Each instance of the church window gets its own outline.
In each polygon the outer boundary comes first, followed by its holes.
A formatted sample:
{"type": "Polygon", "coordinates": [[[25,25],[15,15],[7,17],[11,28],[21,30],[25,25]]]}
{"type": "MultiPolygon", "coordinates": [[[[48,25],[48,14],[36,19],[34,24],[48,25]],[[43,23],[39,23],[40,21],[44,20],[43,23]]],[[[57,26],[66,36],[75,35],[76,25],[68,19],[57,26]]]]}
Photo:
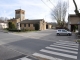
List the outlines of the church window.
{"type": "Polygon", "coordinates": [[[30,24],[28,24],[28,27],[30,27],[30,24]]]}
{"type": "Polygon", "coordinates": [[[26,24],[24,24],[24,27],[26,27],[26,24]]]}

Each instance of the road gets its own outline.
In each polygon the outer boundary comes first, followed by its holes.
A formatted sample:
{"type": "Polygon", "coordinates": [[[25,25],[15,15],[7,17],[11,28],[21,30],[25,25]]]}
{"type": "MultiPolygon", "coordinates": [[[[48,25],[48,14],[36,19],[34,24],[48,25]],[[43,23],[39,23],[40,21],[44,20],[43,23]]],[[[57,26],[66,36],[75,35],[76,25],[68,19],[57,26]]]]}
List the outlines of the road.
{"type": "Polygon", "coordinates": [[[22,33],[6,33],[0,32],[0,48],[1,46],[0,51],[1,51],[0,54],[0,58],[3,60],[11,59],[9,60],[15,59],[26,56],[27,57],[30,59],[36,60],[36,59],[40,58],[44,58],[49,57],[47,58],[54,60],[52,59],[63,60],[61,59],[66,60],[64,59],[69,60],[77,60],[78,52],[78,43],[77,45],[74,41],[76,40],[74,33],[72,36],[56,36],[56,30],[50,29],[49,30],[41,31],[34,32],[22,33]],[[37,57],[39,58],[34,58],[37,57]],[[3,53],[4,51],[4,55],[3,53]],[[62,43],[59,43],[60,42],[62,43]]]}

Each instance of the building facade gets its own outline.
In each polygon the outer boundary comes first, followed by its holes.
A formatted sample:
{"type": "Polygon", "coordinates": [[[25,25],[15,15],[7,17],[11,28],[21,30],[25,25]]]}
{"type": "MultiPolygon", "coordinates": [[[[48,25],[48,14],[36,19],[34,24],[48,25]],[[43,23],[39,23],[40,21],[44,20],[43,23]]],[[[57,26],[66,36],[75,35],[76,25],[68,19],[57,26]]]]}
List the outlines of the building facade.
{"type": "Polygon", "coordinates": [[[45,23],[44,19],[40,19],[30,20],[26,19],[28,20],[24,20],[20,22],[20,25],[21,29],[34,30],[46,30],[46,21],[45,23]]]}
{"type": "Polygon", "coordinates": [[[73,15],[69,15],[68,18],[68,27],[70,31],[74,31],[79,29],[80,25],[80,19],[77,15],[71,14],[73,15]]]}
{"type": "Polygon", "coordinates": [[[7,22],[0,20],[0,30],[3,29],[7,28],[8,26],[7,27],[7,22]]]}

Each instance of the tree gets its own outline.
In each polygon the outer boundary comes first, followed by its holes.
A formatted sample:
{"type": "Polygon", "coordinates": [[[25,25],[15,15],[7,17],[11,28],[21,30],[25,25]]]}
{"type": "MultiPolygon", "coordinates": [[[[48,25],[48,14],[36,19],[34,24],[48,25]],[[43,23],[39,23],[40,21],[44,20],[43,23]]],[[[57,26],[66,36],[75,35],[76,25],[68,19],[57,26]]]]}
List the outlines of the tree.
{"type": "Polygon", "coordinates": [[[0,21],[1,20],[5,21],[9,19],[7,17],[3,18],[5,17],[0,17],[0,21]]]}
{"type": "Polygon", "coordinates": [[[75,0],[73,0],[73,2],[75,6],[75,12],[78,17],[80,17],[80,14],[76,3],[75,0]]]}
{"type": "Polygon", "coordinates": [[[68,4],[67,6],[67,2],[63,1],[65,2],[59,1],[55,7],[55,9],[54,7],[52,11],[51,12],[51,16],[54,21],[54,18],[57,22],[58,26],[60,26],[64,27],[65,19],[67,10],[68,4]]]}
{"type": "MultiPolygon", "coordinates": [[[[76,3],[75,0],[73,0],[74,5],[75,7],[75,11],[76,15],[80,18],[80,14],[76,3]]],[[[80,24],[78,27],[79,35],[80,33],[80,24]]]]}
{"type": "Polygon", "coordinates": [[[11,29],[15,29],[15,25],[11,22],[8,23],[8,28],[11,29]]]}

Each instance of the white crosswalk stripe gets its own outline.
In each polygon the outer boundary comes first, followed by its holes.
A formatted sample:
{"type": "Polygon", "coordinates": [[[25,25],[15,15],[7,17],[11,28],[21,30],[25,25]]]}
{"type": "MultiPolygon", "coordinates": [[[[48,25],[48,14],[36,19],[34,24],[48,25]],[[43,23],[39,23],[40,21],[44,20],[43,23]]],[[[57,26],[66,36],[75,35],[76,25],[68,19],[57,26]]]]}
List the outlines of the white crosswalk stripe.
{"type": "Polygon", "coordinates": [[[67,41],[59,40],[59,42],[64,42],[71,43],[75,43],[77,42],[67,41]]]}
{"type": "Polygon", "coordinates": [[[64,60],[62,59],[61,59],[49,56],[43,54],[37,53],[32,54],[35,56],[38,56],[44,58],[51,60],[64,60]]]}
{"type": "Polygon", "coordinates": [[[46,53],[58,55],[71,58],[77,59],[77,56],[70,55],[57,52],[50,51],[48,50],[43,49],[39,51],[44,52],[46,53]]]}
{"type": "Polygon", "coordinates": [[[62,46],[71,47],[78,48],[78,46],[71,45],[67,44],[69,45],[63,44],[61,44],[53,43],[57,46],[62,46]]]}
{"type": "Polygon", "coordinates": [[[78,49],[74,48],[67,47],[59,46],[53,45],[49,45],[51,46],[61,48],[69,49],[73,50],[77,50],[78,52],[78,49]]]}
{"type": "Polygon", "coordinates": [[[64,59],[68,60],[66,59],[73,60],[73,59],[76,60],[77,59],[78,51],[78,44],[74,42],[69,41],[65,41],[59,40],[61,41],[57,41],[56,43],[51,44],[51,45],[46,47],[43,49],[41,49],[39,53],[35,53],[32,55],[36,57],[45,58],[51,60],[66,60],[64,59]]]}
{"type": "Polygon", "coordinates": [[[70,42],[66,43],[68,42],[57,42],[55,43],[62,44],[66,44],[78,46],[78,44],[72,43],[68,43],[70,42]]]}
{"type": "Polygon", "coordinates": [[[60,51],[65,52],[71,53],[78,54],[78,52],[68,50],[56,48],[48,47],[46,47],[47,49],[56,50],[60,51]]]}
{"type": "Polygon", "coordinates": [[[25,57],[24,57],[23,58],[15,59],[18,60],[33,60],[25,57]]]}

